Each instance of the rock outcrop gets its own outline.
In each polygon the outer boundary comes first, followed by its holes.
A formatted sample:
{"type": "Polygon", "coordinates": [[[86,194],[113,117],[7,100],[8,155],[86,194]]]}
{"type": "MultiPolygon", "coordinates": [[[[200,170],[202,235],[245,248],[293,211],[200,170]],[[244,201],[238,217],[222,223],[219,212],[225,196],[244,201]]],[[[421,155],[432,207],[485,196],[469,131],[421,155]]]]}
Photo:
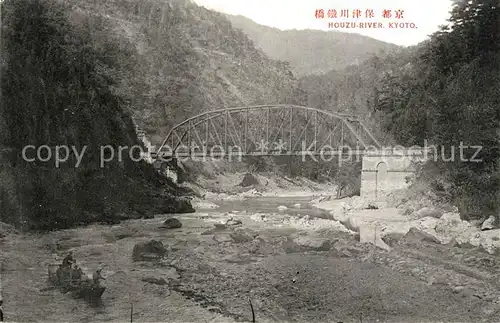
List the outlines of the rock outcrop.
{"type": "Polygon", "coordinates": [[[316,204],[317,207],[328,210],[334,219],[338,221],[348,230],[360,233],[360,238],[363,242],[374,243],[380,247],[388,250],[385,240],[391,244],[397,243],[405,235],[404,241],[410,242],[421,241],[444,244],[467,245],[479,247],[492,254],[500,250],[500,229],[495,229],[493,217],[484,222],[481,231],[479,224],[463,220],[455,207],[447,208],[453,211],[441,214],[446,208],[419,206],[406,200],[405,205],[413,205],[417,211],[402,213],[400,208],[391,207],[380,210],[365,210],[360,207],[368,203],[361,198],[357,197],[335,201],[326,201],[316,204]],[[375,234],[373,226],[377,228],[375,234]]]}
{"type": "Polygon", "coordinates": [[[242,225],[242,221],[239,219],[235,219],[232,217],[226,221],[226,227],[235,227],[240,226],[242,225]]]}
{"type": "Polygon", "coordinates": [[[163,224],[160,228],[167,229],[173,229],[180,228],[182,227],[182,223],[176,218],[172,218],[174,217],[166,219],[163,224]]]}
{"type": "Polygon", "coordinates": [[[250,229],[238,228],[236,229],[230,233],[230,237],[235,241],[233,242],[239,243],[250,242],[254,240],[254,238],[258,236],[258,233],[250,229]]]}
{"type": "Polygon", "coordinates": [[[328,251],[332,248],[334,243],[329,239],[312,235],[313,236],[307,235],[299,235],[294,237],[292,241],[297,245],[302,247],[307,250],[322,251],[328,251]]]}
{"type": "Polygon", "coordinates": [[[132,256],[134,261],[140,261],[147,260],[158,259],[166,255],[167,251],[162,242],[155,240],[151,240],[151,241],[139,243],[134,246],[133,250],[133,254],[132,256]]]}
{"type": "Polygon", "coordinates": [[[439,244],[440,242],[436,237],[415,227],[412,227],[403,237],[400,242],[407,242],[405,243],[412,242],[419,242],[423,241],[428,242],[435,243],[439,244]]]}
{"type": "Polygon", "coordinates": [[[259,185],[260,184],[258,180],[255,176],[250,173],[246,173],[243,178],[239,186],[246,187],[257,185],[259,185]]]}
{"type": "Polygon", "coordinates": [[[491,254],[498,254],[500,250],[500,229],[493,229],[495,230],[490,230],[479,232],[469,239],[469,243],[474,246],[479,246],[486,251],[491,254]]]}
{"type": "Polygon", "coordinates": [[[485,231],[494,229],[495,227],[496,218],[493,216],[491,216],[483,222],[481,226],[481,231],[485,231]]]}
{"type": "Polygon", "coordinates": [[[419,219],[423,218],[428,217],[440,218],[443,214],[444,213],[435,208],[431,207],[423,207],[417,211],[413,212],[410,217],[413,219],[419,219]]]}

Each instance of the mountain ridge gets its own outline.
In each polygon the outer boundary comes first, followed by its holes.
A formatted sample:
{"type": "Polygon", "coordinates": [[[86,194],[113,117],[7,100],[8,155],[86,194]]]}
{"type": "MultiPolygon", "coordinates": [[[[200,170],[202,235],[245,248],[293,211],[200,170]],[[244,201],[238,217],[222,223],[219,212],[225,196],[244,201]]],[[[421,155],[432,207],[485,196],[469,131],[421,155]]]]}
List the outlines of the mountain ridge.
{"type": "Polygon", "coordinates": [[[324,74],[331,70],[341,69],[353,64],[358,64],[376,54],[381,56],[398,51],[404,48],[395,44],[385,42],[366,36],[354,33],[346,33],[335,30],[329,31],[310,29],[290,29],[284,30],[259,24],[245,16],[225,14],[231,22],[234,28],[244,31],[256,45],[266,53],[271,58],[290,62],[296,76],[315,75],[324,74]],[[331,45],[337,46],[325,46],[325,40],[331,45]],[[339,45],[345,48],[338,48],[339,45]]]}
{"type": "Polygon", "coordinates": [[[301,97],[298,81],[293,74],[287,63],[269,57],[261,50],[255,47],[253,41],[242,31],[233,27],[231,23],[224,14],[209,10],[190,1],[165,1],[149,0],[138,3],[128,0],[111,2],[107,1],[72,1],[75,7],[87,12],[99,11],[115,28],[116,32],[134,46],[137,63],[134,68],[123,68],[122,84],[116,89],[129,99],[134,119],[151,137],[153,143],[161,142],[168,129],[188,117],[214,109],[234,106],[264,104],[269,102],[288,103],[300,103],[295,99],[301,97]]]}

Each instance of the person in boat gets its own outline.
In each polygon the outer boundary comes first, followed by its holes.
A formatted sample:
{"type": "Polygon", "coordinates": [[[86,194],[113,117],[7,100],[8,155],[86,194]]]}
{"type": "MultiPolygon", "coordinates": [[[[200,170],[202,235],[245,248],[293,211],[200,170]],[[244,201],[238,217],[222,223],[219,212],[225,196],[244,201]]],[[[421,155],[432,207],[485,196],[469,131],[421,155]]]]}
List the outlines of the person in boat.
{"type": "Polygon", "coordinates": [[[94,285],[99,286],[100,284],[100,279],[105,279],[101,274],[102,269],[98,269],[94,272],[93,277],[93,281],[94,285]]]}
{"type": "Polygon", "coordinates": [[[70,267],[71,269],[72,264],[75,262],[73,256],[73,251],[70,251],[67,256],[63,259],[62,266],[65,267],[70,267]]]}

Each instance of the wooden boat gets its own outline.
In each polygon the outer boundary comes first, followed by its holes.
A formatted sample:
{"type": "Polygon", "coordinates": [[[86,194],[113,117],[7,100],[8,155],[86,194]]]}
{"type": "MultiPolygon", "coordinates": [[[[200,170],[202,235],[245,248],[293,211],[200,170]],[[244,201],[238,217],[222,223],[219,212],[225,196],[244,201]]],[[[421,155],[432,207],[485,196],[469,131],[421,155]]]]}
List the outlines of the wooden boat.
{"type": "Polygon", "coordinates": [[[68,266],[64,267],[58,264],[52,264],[48,266],[48,277],[50,282],[64,293],[70,292],[73,298],[82,298],[91,303],[98,303],[102,295],[107,288],[103,286],[94,284],[92,280],[85,276],[82,272],[68,266]]]}

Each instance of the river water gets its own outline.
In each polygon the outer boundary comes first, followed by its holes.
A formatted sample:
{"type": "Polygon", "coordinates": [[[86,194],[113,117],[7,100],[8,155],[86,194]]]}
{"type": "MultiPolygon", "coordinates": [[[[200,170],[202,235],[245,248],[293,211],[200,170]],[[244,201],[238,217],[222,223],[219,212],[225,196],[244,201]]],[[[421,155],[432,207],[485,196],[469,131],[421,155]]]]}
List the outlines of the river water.
{"type": "Polygon", "coordinates": [[[311,205],[312,197],[306,196],[274,197],[257,197],[251,198],[241,201],[213,201],[213,203],[219,205],[219,208],[213,209],[206,209],[200,208],[199,211],[213,213],[219,213],[235,211],[239,212],[244,211],[248,213],[256,213],[273,214],[278,212],[299,217],[307,215],[312,218],[319,218],[330,219],[331,215],[326,211],[317,208],[311,205]],[[279,212],[278,207],[284,206],[287,208],[279,212]]]}
{"type": "Polygon", "coordinates": [[[180,321],[204,321],[209,314],[214,319],[218,314],[210,313],[178,294],[168,291],[168,286],[157,286],[142,282],[145,277],[151,276],[174,280],[177,276],[168,266],[150,266],[133,263],[130,258],[134,244],[152,239],[160,240],[167,245],[173,246],[195,241],[193,247],[186,247],[186,253],[192,248],[200,247],[200,242],[196,240],[201,232],[213,227],[213,222],[207,222],[198,218],[208,216],[212,218],[223,217],[225,213],[246,211],[247,216],[256,213],[271,215],[278,213],[282,215],[320,217],[325,218],[329,214],[310,205],[312,197],[257,197],[239,201],[213,201],[221,207],[214,209],[198,209],[196,213],[175,215],[184,223],[182,230],[167,231],[158,228],[167,216],[161,215],[149,220],[130,220],[114,226],[96,225],[55,232],[43,235],[28,234],[8,240],[2,247],[1,259],[4,264],[3,285],[4,311],[7,321],[118,321],[129,320],[130,304],[134,303],[134,315],[138,320],[159,321],[171,320],[180,321]],[[47,290],[47,265],[59,262],[69,250],[73,250],[78,264],[89,274],[98,267],[103,268],[107,289],[103,296],[103,306],[99,308],[91,308],[83,301],[74,299],[55,290],[47,290]],[[279,211],[278,206],[286,206],[287,210],[279,211]]]}
{"type": "MultiPolygon", "coordinates": [[[[42,235],[16,236],[2,244],[1,260],[4,265],[3,286],[4,313],[7,321],[96,322],[130,322],[131,311],[133,321],[164,322],[222,322],[247,321],[251,319],[248,302],[250,296],[257,311],[258,322],[291,320],[306,321],[356,321],[361,313],[366,321],[468,321],[474,320],[466,315],[479,315],[469,302],[448,291],[427,286],[414,278],[391,270],[384,266],[361,262],[357,259],[338,255],[334,248],[330,251],[286,252],[296,248],[288,243],[294,234],[317,234],[312,230],[300,232],[300,228],[291,228],[266,222],[243,221],[243,230],[254,229],[260,236],[252,241],[239,243],[231,238],[231,230],[204,234],[214,228],[214,221],[224,222],[230,211],[244,220],[259,212],[269,218],[287,216],[318,218],[331,218],[328,213],[311,206],[312,197],[257,197],[239,201],[213,201],[220,208],[212,209],[200,209],[197,213],[177,215],[183,224],[182,229],[168,230],[159,228],[168,215],[161,215],[149,220],[130,220],[114,226],[94,225],[42,235]],[[98,267],[103,268],[105,291],[101,308],[91,308],[83,300],[76,300],[56,290],[47,291],[47,265],[61,260],[69,250],[73,250],[78,264],[89,274],[98,267]],[[130,258],[135,244],[152,239],[161,241],[168,249],[167,257],[159,263],[136,263],[130,258]],[[166,284],[150,283],[164,278],[166,284]],[[278,206],[287,206],[285,210],[279,211],[278,206]]],[[[355,244],[347,233],[344,239],[340,232],[330,231],[324,238],[355,244]]],[[[358,246],[354,251],[349,249],[351,253],[364,251],[358,246]]]]}

